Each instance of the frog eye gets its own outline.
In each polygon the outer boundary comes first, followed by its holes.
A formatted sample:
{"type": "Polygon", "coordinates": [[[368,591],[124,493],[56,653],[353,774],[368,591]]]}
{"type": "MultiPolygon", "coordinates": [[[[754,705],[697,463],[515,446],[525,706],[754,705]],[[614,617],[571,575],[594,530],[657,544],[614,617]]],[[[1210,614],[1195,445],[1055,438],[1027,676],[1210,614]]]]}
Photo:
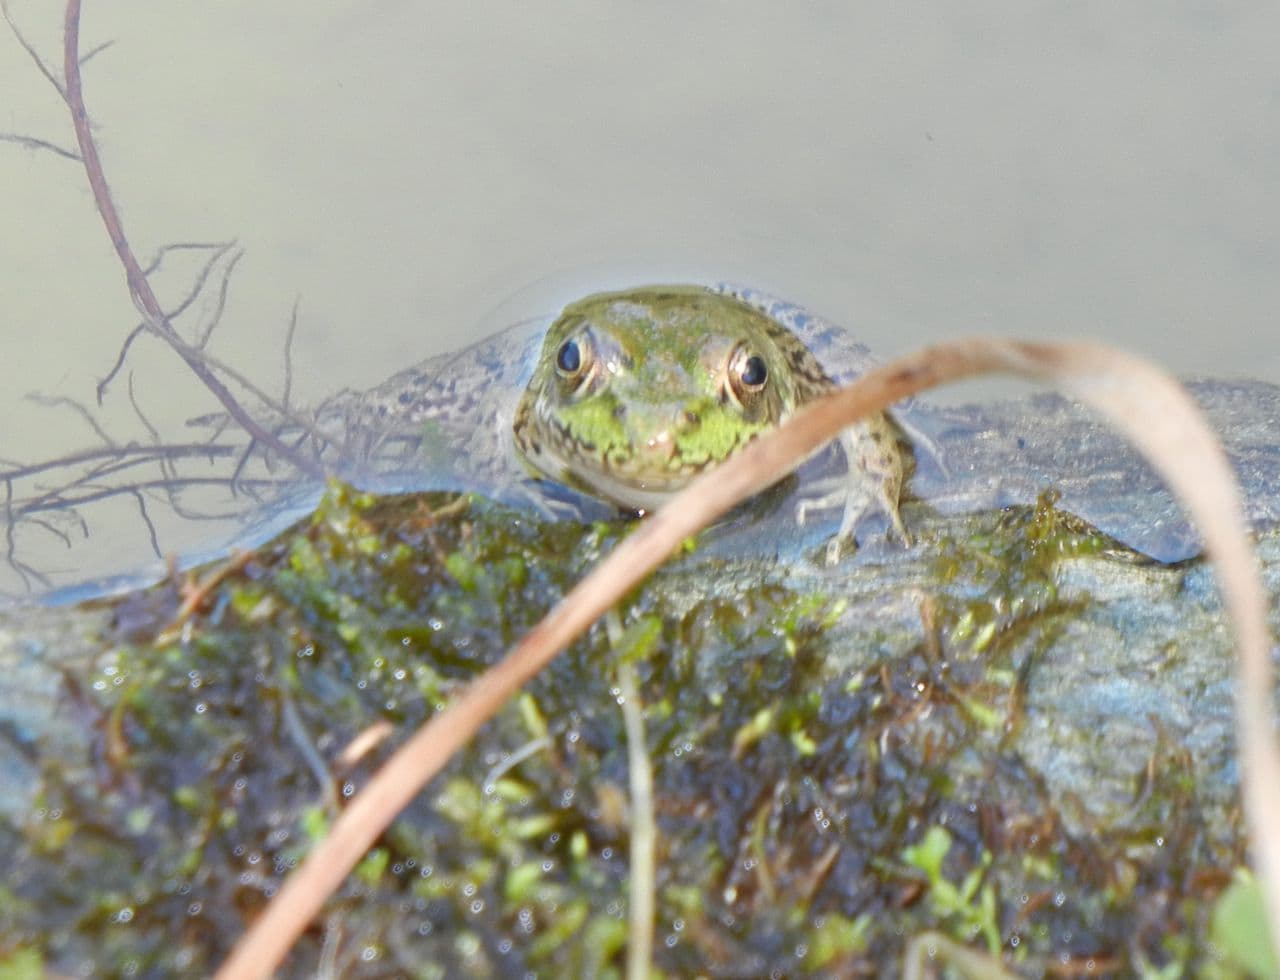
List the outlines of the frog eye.
{"type": "Polygon", "coordinates": [[[764,386],[768,376],[767,368],[763,359],[758,355],[753,354],[748,356],[742,366],[740,377],[742,384],[751,390],[758,390],[764,386]]]}
{"type": "Polygon", "coordinates": [[[753,395],[763,390],[768,380],[768,368],[764,358],[745,346],[738,346],[731,356],[729,367],[729,381],[734,394],[739,398],[753,395]]]}
{"type": "Polygon", "coordinates": [[[578,339],[571,337],[563,341],[556,354],[555,362],[557,370],[562,377],[573,378],[579,374],[585,360],[581,344],[578,339]]]}

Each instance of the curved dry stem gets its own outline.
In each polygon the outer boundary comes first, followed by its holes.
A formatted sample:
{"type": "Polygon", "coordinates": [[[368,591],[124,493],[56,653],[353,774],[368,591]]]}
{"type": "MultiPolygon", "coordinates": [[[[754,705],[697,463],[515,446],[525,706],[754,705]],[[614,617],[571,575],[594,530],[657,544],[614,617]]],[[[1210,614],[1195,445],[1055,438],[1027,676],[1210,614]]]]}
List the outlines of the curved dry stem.
{"type": "Polygon", "coordinates": [[[1172,378],[1145,362],[1110,348],[1091,344],[1038,344],[979,338],[928,347],[863,375],[857,382],[815,402],[771,434],[761,438],[673,499],[600,563],[505,658],[477,679],[448,707],[419,729],[384,765],[334,824],[328,837],[295,872],[232,953],[217,975],[222,978],[267,976],[273,971],[323,904],[396,815],[511,696],[630,589],[672,554],[679,544],[744,499],[772,484],[851,422],[900,399],[947,381],[999,370],[1054,384],[1105,414],[1149,458],[1196,520],[1214,561],[1236,631],[1238,652],[1238,719],[1245,809],[1255,848],[1255,860],[1267,897],[1273,936],[1280,936],[1280,837],[1272,825],[1280,809],[1280,757],[1270,731],[1270,679],[1264,593],[1248,543],[1235,480],[1223,452],[1200,411],[1172,378]]]}

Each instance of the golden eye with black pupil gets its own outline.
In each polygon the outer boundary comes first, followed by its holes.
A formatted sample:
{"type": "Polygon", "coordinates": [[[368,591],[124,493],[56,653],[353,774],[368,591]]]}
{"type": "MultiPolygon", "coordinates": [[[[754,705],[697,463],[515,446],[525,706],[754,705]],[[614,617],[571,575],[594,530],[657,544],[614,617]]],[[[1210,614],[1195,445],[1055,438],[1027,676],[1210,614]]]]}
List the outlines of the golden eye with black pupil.
{"type": "Polygon", "coordinates": [[[730,357],[728,376],[730,393],[736,402],[755,395],[763,390],[768,381],[768,368],[764,359],[744,345],[739,345],[730,357]]]}

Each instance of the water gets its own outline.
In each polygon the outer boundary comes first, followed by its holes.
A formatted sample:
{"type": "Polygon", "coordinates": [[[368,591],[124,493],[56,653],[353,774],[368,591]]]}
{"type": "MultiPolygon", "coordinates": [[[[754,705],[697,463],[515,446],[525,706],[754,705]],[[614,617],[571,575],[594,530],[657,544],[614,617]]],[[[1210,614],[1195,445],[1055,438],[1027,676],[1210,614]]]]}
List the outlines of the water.
{"type": "MultiPolygon", "coordinates": [[[[296,403],[310,403],[342,387],[366,388],[406,365],[589,291],[655,279],[731,279],[757,284],[843,322],[882,355],[975,330],[1047,338],[1091,336],[1149,353],[1178,372],[1280,379],[1280,345],[1273,341],[1280,258],[1280,67],[1273,57],[1280,7],[1261,3],[1032,5],[913,3],[874,12],[846,5],[564,3],[549,9],[504,4],[300,3],[149,4],[122,0],[84,10],[81,49],[115,40],[84,67],[86,98],[127,229],[143,261],[165,242],[237,239],[244,248],[211,349],[273,392],[284,383],[283,337],[296,301],[299,313],[291,382],[296,403]]],[[[0,235],[0,458],[35,461],[93,444],[94,435],[74,412],[27,401],[32,390],[87,402],[137,318],[75,162],[0,142],[4,234],[0,235]]],[[[0,33],[1,131],[74,145],[65,108],[16,43],[0,33]]],[[[137,403],[164,439],[188,437],[182,421],[215,407],[170,352],[144,340],[130,357],[137,403]]],[[[13,1],[11,12],[38,50],[58,66],[62,14],[56,5],[13,1]]],[[[121,379],[98,417],[120,443],[145,437],[121,379]]],[[[146,537],[122,532],[108,555],[123,570],[148,554],[146,537]]],[[[163,299],[181,295],[197,266],[189,255],[156,281],[163,299]]],[[[26,542],[35,564],[80,562],[48,536],[26,542]]],[[[196,528],[182,547],[215,541],[196,528]]]]}

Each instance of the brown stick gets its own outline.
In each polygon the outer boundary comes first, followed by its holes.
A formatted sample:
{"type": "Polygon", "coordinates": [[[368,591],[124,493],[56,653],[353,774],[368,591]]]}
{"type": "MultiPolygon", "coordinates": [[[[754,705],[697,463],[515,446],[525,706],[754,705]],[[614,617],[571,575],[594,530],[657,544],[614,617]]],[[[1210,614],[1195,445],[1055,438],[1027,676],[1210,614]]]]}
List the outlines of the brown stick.
{"type": "Polygon", "coordinates": [[[1271,825],[1280,811],[1280,758],[1270,727],[1270,676],[1264,594],[1247,540],[1241,506],[1231,470],[1205,419],[1187,395],[1167,375],[1139,359],[1099,345],[1034,344],[978,338],[926,348],[866,374],[855,383],[811,404],[778,430],[758,440],[673,499],[611,553],[536,626],[508,656],[474,681],[454,702],[424,725],[389,759],[333,825],[329,835],[289,879],[219,970],[219,979],[270,975],[317,912],[389,823],[510,696],[690,536],[742,500],[773,483],[846,425],[899,399],[944,382],[998,370],[1053,383],[1105,413],[1152,461],[1194,516],[1215,561],[1236,631],[1239,655],[1238,720],[1246,812],[1269,905],[1273,935],[1280,936],[1280,837],[1271,825]]]}
{"type": "Polygon", "coordinates": [[[79,148],[95,203],[118,257],[124,268],[131,296],[151,331],[168,343],[246,432],[306,474],[320,479],[325,475],[322,469],[313,461],[291,449],[250,416],[221,381],[206,367],[199,350],[186,343],[176,331],[164,313],[128,241],[108,186],[83,99],[79,53],[79,36],[80,0],[68,0],[64,21],[64,61],[65,89],[60,88],[70,110],[79,148]]]}

